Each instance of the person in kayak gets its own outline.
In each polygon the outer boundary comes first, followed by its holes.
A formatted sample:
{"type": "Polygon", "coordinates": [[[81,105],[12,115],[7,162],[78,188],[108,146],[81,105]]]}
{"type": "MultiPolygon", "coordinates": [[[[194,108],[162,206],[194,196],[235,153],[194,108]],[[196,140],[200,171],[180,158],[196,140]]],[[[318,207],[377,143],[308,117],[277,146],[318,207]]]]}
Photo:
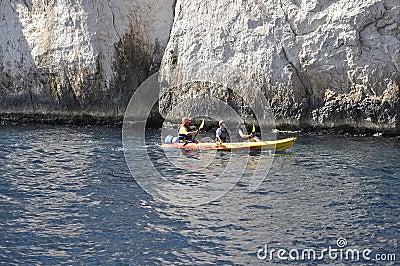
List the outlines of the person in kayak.
{"type": "Polygon", "coordinates": [[[228,133],[227,129],[225,127],[225,123],[222,119],[220,122],[219,120],[219,127],[216,131],[216,142],[218,142],[223,143],[227,141],[228,133]]]}
{"type": "Polygon", "coordinates": [[[256,137],[255,137],[253,132],[252,132],[249,134],[247,134],[247,125],[245,120],[243,120],[239,123],[238,130],[238,135],[240,140],[243,141],[250,141],[254,142],[257,141],[261,141],[256,137]]]}
{"type": "Polygon", "coordinates": [[[198,130],[194,130],[195,128],[191,126],[190,125],[191,121],[190,118],[186,117],[184,117],[183,119],[182,117],[182,122],[178,130],[178,134],[180,142],[197,142],[192,138],[200,132],[198,130]]]}

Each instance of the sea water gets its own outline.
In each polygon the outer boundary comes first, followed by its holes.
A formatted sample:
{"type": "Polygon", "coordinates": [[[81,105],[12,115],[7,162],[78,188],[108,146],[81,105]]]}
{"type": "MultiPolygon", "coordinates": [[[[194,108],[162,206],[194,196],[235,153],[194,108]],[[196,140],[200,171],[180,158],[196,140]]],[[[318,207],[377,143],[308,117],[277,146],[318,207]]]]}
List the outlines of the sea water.
{"type": "MultiPolygon", "coordinates": [[[[146,147],[137,147],[138,151],[145,149],[150,157],[134,158],[137,165],[145,164],[141,171],[130,170],[125,159],[120,128],[102,127],[46,126],[0,126],[0,264],[9,265],[59,264],[80,265],[157,265],[222,264],[226,265],[311,264],[342,264],[355,262],[360,265],[373,264],[378,260],[383,264],[399,264],[400,214],[400,140],[396,138],[343,136],[337,135],[297,134],[298,139],[293,147],[282,153],[244,153],[237,157],[250,162],[244,172],[223,195],[201,205],[181,206],[177,194],[177,202],[165,202],[143,189],[137,180],[144,180],[154,168],[169,178],[194,187],[211,176],[218,178],[226,162],[232,160],[229,153],[185,153],[181,151],[164,151],[158,146],[160,139],[160,130],[148,130],[146,147]],[[250,189],[246,180],[252,173],[251,162],[260,162],[261,155],[273,159],[265,170],[265,177],[256,190],[250,189]],[[202,169],[196,169],[196,157],[210,165],[202,169]],[[189,171],[180,164],[192,163],[195,170],[189,171]]],[[[231,171],[235,179],[237,172],[231,171]]]]}

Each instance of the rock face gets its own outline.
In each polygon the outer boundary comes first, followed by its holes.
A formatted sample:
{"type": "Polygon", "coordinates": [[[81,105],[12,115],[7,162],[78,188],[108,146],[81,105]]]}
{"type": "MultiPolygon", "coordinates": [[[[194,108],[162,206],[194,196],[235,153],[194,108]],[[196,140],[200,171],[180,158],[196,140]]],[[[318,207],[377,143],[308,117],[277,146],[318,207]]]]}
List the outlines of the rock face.
{"type": "Polygon", "coordinates": [[[183,99],[194,97],[217,97],[244,114],[249,111],[242,108],[249,101],[258,101],[247,94],[254,90],[260,90],[271,105],[278,126],[313,127],[346,127],[400,132],[400,2],[396,0],[261,0],[250,1],[242,0],[209,1],[201,0],[186,1],[178,0],[175,9],[175,20],[160,72],[160,78],[163,85],[160,103],[160,111],[164,116],[183,99]]]}
{"type": "Polygon", "coordinates": [[[2,117],[18,118],[18,116],[71,117],[86,115],[97,117],[122,117],[127,104],[138,85],[152,73],[158,70],[168,39],[173,20],[173,0],[160,0],[104,1],[71,0],[61,1],[49,0],[43,1],[33,0],[0,1],[0,99],[1,103],[0,110],[2,117]]]}

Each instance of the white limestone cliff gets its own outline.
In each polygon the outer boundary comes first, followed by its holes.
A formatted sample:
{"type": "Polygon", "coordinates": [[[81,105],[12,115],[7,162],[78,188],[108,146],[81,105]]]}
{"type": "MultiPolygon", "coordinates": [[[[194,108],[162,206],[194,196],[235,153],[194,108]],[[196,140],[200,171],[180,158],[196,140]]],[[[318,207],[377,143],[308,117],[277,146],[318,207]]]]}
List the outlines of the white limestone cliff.
{"type": "Polygon", "coordinates": [[[274,110],[277,124],[299,127],[346,127],[400,131],[400,20],[400,0],[255,0],[235,0],[215,1],[195,0],[189,1],[177,0],[174,24],[161,68],[161,81],[165,84],[161,93],[160,110],[164,116],[183,99],[213,94],[240,110],[242,103],[240,99],[256,88],[261,90],[274,110]],[[230,87],[235,87],[233,93],[230,87]]]}
{"type": "Polygon", "coordinates": [[[77,115],[84,114],[99,116],[122,116],[127,103],[137,86],[147,78],[151,72],[157,71],[168,39],[173,19],[173,0],[134,0],[128,1],[120,0],[110,1],[68,0],[62,1],[48,0],[44,1],[34,0],[1,0],[0,5],[0,97],[2,104],[0,110],[1,114],[41,114],[45,116],[53,114],[77,115]]]}
{"type": "Polygon", "coordinates": [[[7,115],[18,119],[19,115],[50,117],[90,115],[94,117],[122,117],[127,103],[137,87],[152,73],[158,70],[161,63],[160,76],[163,86],[159,110],[164,115],[183,98],[200,98],[210,94],[232,105],[239,113],[248,114],[248,105],[243,98],[256,102],[261,100],[250,96],[256,90],[260,90],[273,108],[277,124],[298,127],[350,127],[400,131],[400,79],[399,68],[400,32],[399,28],[400,2],[396,0],[223,0],[212,1],[208,0],[155,0],[109,1],[1,0],[0,6],[0,113],[3,120],[7,115]]]}

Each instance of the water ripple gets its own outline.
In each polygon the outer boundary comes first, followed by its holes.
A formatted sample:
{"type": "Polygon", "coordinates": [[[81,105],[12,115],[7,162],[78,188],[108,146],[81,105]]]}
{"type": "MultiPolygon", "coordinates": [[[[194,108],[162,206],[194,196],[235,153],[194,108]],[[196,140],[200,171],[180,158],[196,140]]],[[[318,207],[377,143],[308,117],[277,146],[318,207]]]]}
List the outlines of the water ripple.
{"type": "MultiPolygon", "coordinates": [[[[86,127],[14,126],[0,128],[0,237],[0,262],[8,265],[35,264],[143,265],[196,264],[256,265],[268,263],[257,258],[257,250],[265,244],[275,248],[313,248],[320,249],[335,245],[339,236],[345,237],[351,247],[370,248],[377,252],[398,252],[400,197],[398,191],[400,184],[400,144],[398,139],[363,138],[332,136],[301,136],[290,152],[276,155],[271,169],[258,191],[249,191],[247,187],[253,168],[246,169],[244,176],[228,194],[208,204],[197,207],[178,207],[156,202],[138,186],[130,174],[124,159],[119,129],[86,127]]],[[[193,186],[207,180],[200,171],[187,172],[168,163],[156,145],[150,144],[144,148],[153,153],[155,160],[168,177],[193,186]]],[[[218,170],[230,156],[222,153],[205,170],[218,176],[218,170]]],[[[322,260],[322,264],[343,264],[343,261],[322,260]]],[[[150,134],[150,141],[159,139],[157,130],[150,134]]],[[[288,261],[284,263],[298,265],[299,261],[288,261]]],[[[316,264],[304,260],[302,264],[316,264]]]]}

